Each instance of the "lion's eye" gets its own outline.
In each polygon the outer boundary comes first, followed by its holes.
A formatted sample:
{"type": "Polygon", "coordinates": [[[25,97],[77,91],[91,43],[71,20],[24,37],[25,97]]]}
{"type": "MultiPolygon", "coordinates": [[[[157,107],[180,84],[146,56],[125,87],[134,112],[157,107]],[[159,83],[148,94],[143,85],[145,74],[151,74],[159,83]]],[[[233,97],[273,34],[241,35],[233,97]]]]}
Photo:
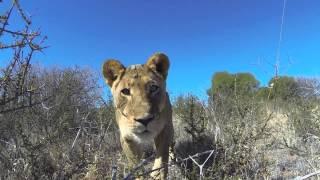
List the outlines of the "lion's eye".
{"type": "Polygon", "coordinates": [[[125,88],[121,90],[121,93],[125,95],[130,95],[130,89],[126,88],[125,88]]]}
{"type": "Polygon", "coordinates": [[[151,93],[153,93],[159,90],[159,87],[156,85],[151,85],[150,90],[151,93]]]}

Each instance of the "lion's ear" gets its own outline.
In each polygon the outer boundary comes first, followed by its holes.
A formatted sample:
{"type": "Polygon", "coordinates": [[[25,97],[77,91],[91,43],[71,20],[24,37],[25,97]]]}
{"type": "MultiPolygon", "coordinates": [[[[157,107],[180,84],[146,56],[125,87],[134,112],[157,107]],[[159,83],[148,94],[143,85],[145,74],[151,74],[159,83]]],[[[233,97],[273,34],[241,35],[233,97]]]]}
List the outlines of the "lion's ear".
{"type": "Polygon", "coordinates": [[[103,75],[106,80],[107,83],[111,88],[113,83],[117,78],[125,69],[125,68],[118,60],[114,60],[112,59],[104,62],[103,67],[103,75]]]}
{"type": "Polygon", "coordinates": [[[168,56],[162,53],[157,53],[153,55],[147,60],[146,66],[154,71],[155,71],[162,75],[164,79],[166,79],[168,72],[170,64],[168,56]]]}

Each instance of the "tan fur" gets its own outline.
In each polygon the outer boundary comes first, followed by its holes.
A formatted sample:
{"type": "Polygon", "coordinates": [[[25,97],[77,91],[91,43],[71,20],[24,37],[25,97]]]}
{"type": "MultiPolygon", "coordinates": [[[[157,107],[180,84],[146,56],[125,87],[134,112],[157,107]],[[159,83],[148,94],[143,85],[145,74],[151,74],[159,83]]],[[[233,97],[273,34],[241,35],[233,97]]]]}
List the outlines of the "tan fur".
{"type": "Polygon", "coordinates": [[[160,53],[156,53],[147,60],[146,64],[133,66],[126,68],[117,60],[109,60],[104,63],[103,68],[103,74],[107,83],[111,89],[116,109],[116,118],[120,131],[121,139],[120,139],[123,150],[128,159],[130,167],[135,167],[140,161],[142,157],[144,144],[154,143],[156,153],[156,158],[154,164],[153,169],[164,167],[160,171],[156,171],[151,174],[154,179],[166,179],[167,173],[167,166],[169,155],[169,147],[171,143],[173,135],[172,114],[171,106],[168,95],[166,91],[166,82],[169,66],[169,58],[164,54],[160,53]]]}

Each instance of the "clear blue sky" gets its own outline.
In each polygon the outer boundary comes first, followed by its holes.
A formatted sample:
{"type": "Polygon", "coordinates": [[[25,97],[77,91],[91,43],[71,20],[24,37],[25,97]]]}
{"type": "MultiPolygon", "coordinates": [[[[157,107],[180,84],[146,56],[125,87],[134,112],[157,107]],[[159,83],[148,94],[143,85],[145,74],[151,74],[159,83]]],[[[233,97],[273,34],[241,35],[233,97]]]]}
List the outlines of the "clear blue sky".
{"type": "MultiPolygon", "coordinates": [[[[34,27],[41,27],[43,33],[48,36],[47,44],[51,46],[41,55],[37,56],[36,60],[47,66],[56,66],[67,67],[77,65],[84,67],[89,67],[100,72],[100,68],[105,58],[116,58],[122,61],[124,65],[143,63],[154,52],[163,51],[171,58],[171,67],[168,82],[168,89],[173,96],[190,92],[205,97],[205,90],[209,88],[212,74],[218,71],[241,72],[252,72],[264,85],[272,75],[273,71],[272,65],[275,61],[276,51],[278,43],[283,4],[283,0],[174,0],[164,0],[160,1],[152,0],[63,0],[21,0],[22,7],[33,16],[34,27]]],[[[320,75],[320,0],[287,0],[287,5],[283,30],[283,39],[281,47],[281,61],[280,74],[314,77],[320,75]]]]}

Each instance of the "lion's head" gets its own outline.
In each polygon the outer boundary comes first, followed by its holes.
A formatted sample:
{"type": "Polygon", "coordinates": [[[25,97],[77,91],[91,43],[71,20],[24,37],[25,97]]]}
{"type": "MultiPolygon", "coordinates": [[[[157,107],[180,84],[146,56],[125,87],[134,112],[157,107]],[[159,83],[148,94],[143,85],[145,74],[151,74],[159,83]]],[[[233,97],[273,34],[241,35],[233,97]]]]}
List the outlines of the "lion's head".
{"type": "Polygon", "coordinates": [[[167,107],[168,100],[166,92],[166,79],[169,67],[169,58],[164,54],[160,53],[156,53],[148,59],[146,63],[142,65],[133,65],[126,68],[126,67],[117,60],[109,60],[104,63],[103,68],[103,74],[108,85],[110,86],[113,97],[116,110],[117,123],[118,123],[122,137],[128,140],[137,140],[142,141],[154,139],[167,123],[167,119],[161,118],[166,105],[167,107]]]}

